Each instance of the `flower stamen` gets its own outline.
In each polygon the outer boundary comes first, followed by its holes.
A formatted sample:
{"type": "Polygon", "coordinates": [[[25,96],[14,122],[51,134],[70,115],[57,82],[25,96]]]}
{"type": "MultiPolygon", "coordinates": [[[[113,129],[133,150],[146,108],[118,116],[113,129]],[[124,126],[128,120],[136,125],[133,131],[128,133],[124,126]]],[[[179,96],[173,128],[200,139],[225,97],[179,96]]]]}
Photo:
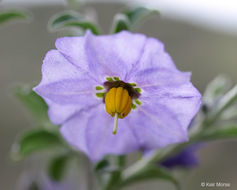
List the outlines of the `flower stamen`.
{"type": "Polygon", "coordinates": [[[114,123],[113,134],[115,135],[117,132],[118,118],[118,113],[115,113],[114,123]]]}
{"type": "Polygon", "coordinates": [[[127,116],[130,112],[132,107],[132,99],[126,89],[122,87],[113,87],[106,93],[105,97],[105,101],[106,109],[107,113],[111,115],[113,117],[115,117],[114,124],[113,134],[116,134],[117,130],[117,128],[118,118],[122,119],[127,116]]]}

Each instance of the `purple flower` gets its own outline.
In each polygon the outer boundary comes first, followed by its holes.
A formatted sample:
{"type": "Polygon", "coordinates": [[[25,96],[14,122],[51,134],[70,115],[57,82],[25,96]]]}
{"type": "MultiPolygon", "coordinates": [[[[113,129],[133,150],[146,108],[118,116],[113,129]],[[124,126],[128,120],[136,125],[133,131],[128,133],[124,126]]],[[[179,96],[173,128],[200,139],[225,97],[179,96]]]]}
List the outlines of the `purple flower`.
{"type": "Polygon", "coordinates": [[[196,152],[201,146],[201,144],[195,144],[186,148],[179,153],[171,157],[169,157],[160,164],[168,168],[183,167],[187,168],[194,167],[198,164],[198,160],[196,156],[196,152]]]}
{"type": "Polygon", "coordinates": [[[89,156],[92,161],[99,160],[108,154],[126,154],[141,149],[153,150],[164,147],[170,144],[182,142],[188,140],[187,129],[190,122],[199,109],[201,102],[201,95],[190,81],[190,73],[184,73],[177,70],[170,56],[164,49],[164,45],[158,40],[153,38],[149,38],[142,34],[133,34],[126,31],[111,35],[95,36],[88,31],[85,36],[79,37],[65,37],[57,39],[56,44],[56,50],[52,50],[48,52],[44,60],[42,68],[42,81],[34,90],[41,96],[42,96],[49,106],[49,117],[53,123],[62,125],[61,129],[61,133],[66,140],[73,146],[82,151],[89,156]]]}

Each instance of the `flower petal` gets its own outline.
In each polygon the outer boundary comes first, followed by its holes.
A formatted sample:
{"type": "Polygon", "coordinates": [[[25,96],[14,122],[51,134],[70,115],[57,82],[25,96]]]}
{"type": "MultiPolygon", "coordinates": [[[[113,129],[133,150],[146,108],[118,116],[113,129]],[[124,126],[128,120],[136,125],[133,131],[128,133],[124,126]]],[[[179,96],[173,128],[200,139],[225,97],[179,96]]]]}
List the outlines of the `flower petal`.
{"type": "Polygon", "coordinates": [[[95,104],[99,101],[102,101],[94,97],[94,89],[96,82],[89,77],[86,73],[81,71],[73,65],[67,61],[61,53],[56,50],[50,50],[47,54],[44,60],[42,68],[42,79],[39,85],[34,88],[35,91],[46,100],[50,108],[49,109],[50,117],[54,123],[58,124],[62,122],[69,117],[74,113],[79,110],[95,104]],[[58,122],[57,119],[61,116],[63,116],[58,122]]]}
{"type": "Polygon", "coordinates": [[[42,79],[40,85],[43,85],[59,81],[66,79],[73,79],[77,78],[86,77],[86,73],[76,67],[67,60],[59,51],[55,50],[50,50],[46,55],[43,61],[42,70],[42,79]]]}
{"type": "Polygon", "coordinates": [[[90,113],[85,111],[84,111],[77,114],[72,117],[67,121],[66,121],[60,129],[60,131],[62,135],[70,145],[78,149],[88,155],[89,152],[87,147],[86,134],[86,129],[89,117],[90,117],[90,113]]]}
{"type": "MultiPolygon", "coordinates": [[[[64,80],[57,82],[51,83],[44,85],[40,85],[35,88],[35,91],[43,97],[47,98],[58,104],[81,104],[85,103],[85,101],[93,102],[97,102],[98,100],[95,96],[96,93],[95,88],[95,84],[90,81],[87,78],[83,79],[85,78],[81,79],[69,80],[64,80]]],[[[86,104],[83,105],[86,106],[86,104]]]]}
{"type": "Polygon", "coordinates": [[[119,120],[118,129],[118,133],[115,135],[112,134],[113,124],[113,118],[109,115],[106,112],[103,104],[102,104],[90,110],[90,112],[82,112],[76,115],[63,125],[61,132],[65,139],[73,146],[79,149],[88,155],[92,161],[97,161],[101,159],[108,154],[123,154],[131,152],[136,150],[139,148],[138,145],[137,140],[127,124],[126,120],[124,119],[119,120]]]}
{"type": "Polygon", "coordinates": [[[146,69],[139,71],[132,76],[131,81],[136,83],[142,90],[147,91],[155,91],[160,88],[168,87],[173,86],[177,86],[181,85],[190,81],[190,75],[192,75],[188,72],[181,72],[176,69],[174,70],[167,69],[163,68],[162,68],[157,67],[153,68],[146,69]]]}
{"type": "Polygon", "coordinates": [[[137,65],[134,66],[134,67],[128,76],[128,80],[135,83],[144,90],[149,89],[153,90],[158,87],[165,86],[176,86],[190,81],[190,73],[181,72],[177,70],[175,65],[172,59],[166,51],[165,51],[163,43],[153,38],[148,38],[146,42],[142,56],[137,65]]]}
{"type": "Polygon", "coordinates": [[[129,123],[136,137],[139,142],[140,150],[148,151],[159,148],[164,147],[170,144],[182,142],[187,141],[188,137],[187,136],[187,130],[184,129],[179,122],[176,117],[177,116],[164,106],[150,101],[151,102],[144,103],[131,113],[131,117],[129,117],[129,123]]]}
{"type": "Polygon", "coordinates": [[[90,33],[87,33],[86,40],[86,44],[85,48],[87,53],[90,71],[95,75],[101,79],[99,80],[104,80],[104,76],[116,76],[123,80],[124,80],[127,74],[138,61],[143,51],[143,48],[145,44],[146,37],[141,34],[134,34],[124,31],[117,34],[101,36],[95,36],[90,33]]]}
{"type": "Polygon", "coordinates": [[[137,63],[142,53],[146,38],[143,34],[133,34],[129,32],[125,31],[121,32],[117,34],[96,36],[89,31],[87,31],[85,37],[65,37],[57,39],[55,44],[58,50],[63,53],[68,60],[80,68],[85,71],[93,78],[98,81],[103,82],[106,76],[116,76],[121,78],[119,79],[124,79],[128,71],[131,70],[132,66],[137,63]]]}
{"type": "Polygon", "coordinates": [[[164,44],[158,40],[153,38],[147,38],[143,51],[140,58],[138,62],[133,68],[127,77],[128,80],[130,80],[134,74],[138,73],[137,72],[153,68],[164,69],[175,70],[176,68],[175,64],[174,64],[172,59],[169,54],[165,51],[164,46],[164,44]]]}
{"type": "Polygon", "coordinates": [[[141,102],[156,107],[160,105],[166,107],[176,118],[181,126],[186,131],[193,117],[195,116],[199,109],[201,104],[201,95],[195,87],[189,82],[187,83],[182,85],[176,86],[169,86],[162,88],[160,88],[157,90],[150,91],[149,93],[143,93],[143,94],[140,98],[141,102]]]}
{"type": "Polygon", "coordinates": [[[45,100],[49,106],[49,110],[48,111],[49,117],[52,123],[57,124],[55,125],[61,124],[69,118],[77,113],[78,113],[83,110],[87,110],[96,105],[98,104],[93,104],[87,107],[85,107],[75,104],[66,104],[64,105],[60,104],[56,104],[56,103],[46,99],[45,100]]]}
{"type": "Polygon", "coordinates": [[[59,52],[62,53],[67,60],[74,65],[84,71],[88,71],[87,55],[86,57],[86,55],[84,45],[85,47],[85,42],[86,40],[84,36],[80,36],[78,37],[62,37],[57,39],[55,43],[55,45],[59,52]]]}

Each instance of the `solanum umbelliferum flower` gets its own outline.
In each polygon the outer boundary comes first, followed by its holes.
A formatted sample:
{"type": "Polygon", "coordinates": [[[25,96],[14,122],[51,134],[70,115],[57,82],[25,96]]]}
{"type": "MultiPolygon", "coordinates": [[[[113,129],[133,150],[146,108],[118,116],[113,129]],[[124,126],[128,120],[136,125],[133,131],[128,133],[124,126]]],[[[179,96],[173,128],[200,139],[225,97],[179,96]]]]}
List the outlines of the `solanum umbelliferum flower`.
{"type": "Polygon", "coordinates": [[[190,73],[185,73],[178,71],[171,58],[164,49],[164,45],[156,39],[147,37],[142,34],[135,34],[124,31],[116,34],[95,36],[88,31],[85,36],[75,37],[65,37],[57,39],[56,44],[56,50],[52,50],[48,52],[44,60],[42,68],[42,80],[39,85],[33,89],[41,96],[42,96],[49,106],[49,116],[52,122],[56,124],[63,125],[60,130],[62,135],[71,145],[87,154],[91,160],[96,161],[108,154],[124,154],[135,151],[140,149],[149,151],[166,146],[173,143],[178,143],[188,140],[187,132],[187,128],[191,120],[199,109],[201,101],[201,95],[192,84],[190,81],[190,73]]]}

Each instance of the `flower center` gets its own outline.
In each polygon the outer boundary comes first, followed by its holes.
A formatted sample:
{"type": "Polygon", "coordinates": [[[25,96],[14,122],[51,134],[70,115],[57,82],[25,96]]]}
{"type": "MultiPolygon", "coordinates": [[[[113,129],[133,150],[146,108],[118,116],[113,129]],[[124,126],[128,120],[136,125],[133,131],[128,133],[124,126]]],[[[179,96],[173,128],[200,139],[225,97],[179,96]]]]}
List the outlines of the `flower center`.
{"type": "Polygon", "coordinates": [[[132,100],[127,90],[122,87],[113,87],[106,93],[105,97],[105,101],[106,109],[107,113],[111,115],[113,118],[115,115],[115,120],[114,125],[113,134],[116,134],[117,130],[117,124],[118,118],[120,118],[122,119],[128,115],[131,110],[132,106],[132,100]]]}
{"type": "Polygon", "coordinates": [[[116,87],[112,88],[106,93],[105,98],[106,110],[113,118],[115,115],[115,113],[117,113],[119,118],[123,119],[123,118],[127,116],[131,110],[132,104],[132,100],[130,96],[129,95],[127,90],[121,87],[115,88],[116,87]]]}
{"type": "Polygon", "coordinates": [[[141,103],[138,99],[140,95],[141,89],[139,88],[133,88],[137,85],[133,83],[126,83],[122,81],[117,77],[112,77],[114,78],[107,78],[107,82],[104,82],[104,87],[100,86],[96,86],[96,90],[105,90],[104,92],[100,92],[96,93],[97,97],[102,98],[103,98],[105,105],[106,110],[108,114],[114,117],[114,123],[113,134],[116,134],[117,132],[118,118],[122,119],[124,118],[130,113],[131,109],[136,109],[137,106],[134,104],[141,105],[141,103]]]}

